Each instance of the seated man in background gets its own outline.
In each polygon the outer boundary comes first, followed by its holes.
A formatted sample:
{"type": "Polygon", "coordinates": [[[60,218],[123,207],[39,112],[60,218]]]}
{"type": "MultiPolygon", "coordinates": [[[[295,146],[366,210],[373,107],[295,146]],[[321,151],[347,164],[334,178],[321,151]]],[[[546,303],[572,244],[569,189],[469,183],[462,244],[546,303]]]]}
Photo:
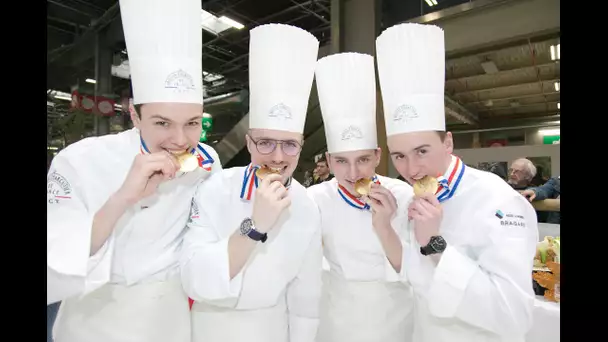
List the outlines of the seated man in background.
{"type": "Polygon", "coordinates": [[[508,178],[507,182],[516,190],[523,190],[530,186],[531,181],[535,176],[537,172],[535,165],[529,160],[525,158],[519,158],[512,162],[509,168],[508,174],[508,178]]]}
{"type": "MultiPolygon", "coordinates": [[[[530,202],[535,201],[539,201],[547,199],[555,199],[560,198],[560,176],[549,179],[544,185],[537,187],[533,187],[519,192],[526,197],[530,202]]],[[[544,222],[549,223],[560,224],[561,220],[561,216],[559,211],[555,212],[548,212],[545,220],[541,220],[539,216],[539,222],[544,222]]]]}

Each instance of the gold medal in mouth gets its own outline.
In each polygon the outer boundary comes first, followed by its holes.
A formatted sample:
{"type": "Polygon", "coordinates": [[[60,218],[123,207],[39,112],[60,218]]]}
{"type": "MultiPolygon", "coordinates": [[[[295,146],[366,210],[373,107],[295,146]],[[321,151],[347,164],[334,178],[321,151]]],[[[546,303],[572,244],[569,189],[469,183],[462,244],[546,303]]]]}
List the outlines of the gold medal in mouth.
{"type": "Polygon", "coordinates": [[[359,194],[363,196],[368,195],[371,190],[372,181],[367,178],[363,178],[356,181],[354,187],[355,191],[359,194]]]}
{"type": "Polygon", "coordinates": [[[270,174],[280,174],[281,170],[281,168],[274,168],[266,166],[265,166],[256,170],[256,176],[260,179],[262,179],[270,174]]]}
{"type": "Polygon", "coordinates": [[[174,154],[177,159],[178,163],[180,164],[180,168],[179,171],[184,173],[194,171],[198,166],[198,161],[195,155],[192,154],[187,151],[178,154],[174,154]]]}
{"type": "Polygon", "coordinates": [[[436,193],[439,187],[438,179],[430,176],[426,176],[416,181],[413,186],[414,195],[419,196],[425,193],[434,194],[436,193]]]}

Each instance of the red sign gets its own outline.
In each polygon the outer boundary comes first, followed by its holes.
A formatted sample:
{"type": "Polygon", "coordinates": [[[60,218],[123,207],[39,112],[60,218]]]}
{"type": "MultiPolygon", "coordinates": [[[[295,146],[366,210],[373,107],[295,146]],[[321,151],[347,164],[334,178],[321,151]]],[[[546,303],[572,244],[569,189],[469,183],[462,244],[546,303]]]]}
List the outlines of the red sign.
{"type": "Polygon", "coordinates": [[[108,98],[102,97],[97,97],[96,106],[96,113],[98,113],[103,116],[114,116],[115,114],[114,106],[115,104],[114,100],[108,98]]]}

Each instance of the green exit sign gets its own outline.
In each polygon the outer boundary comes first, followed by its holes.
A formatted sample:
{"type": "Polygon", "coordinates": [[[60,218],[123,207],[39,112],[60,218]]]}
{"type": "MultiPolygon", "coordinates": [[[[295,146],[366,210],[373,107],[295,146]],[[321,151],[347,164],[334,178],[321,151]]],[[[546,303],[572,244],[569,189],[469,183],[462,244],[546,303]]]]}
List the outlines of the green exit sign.
{"type": "Polygon", "coordinates": [[[543,139],[543,144],[560,144],[560,135],[554,135],[550,136],[544,136],[543,139]]]}

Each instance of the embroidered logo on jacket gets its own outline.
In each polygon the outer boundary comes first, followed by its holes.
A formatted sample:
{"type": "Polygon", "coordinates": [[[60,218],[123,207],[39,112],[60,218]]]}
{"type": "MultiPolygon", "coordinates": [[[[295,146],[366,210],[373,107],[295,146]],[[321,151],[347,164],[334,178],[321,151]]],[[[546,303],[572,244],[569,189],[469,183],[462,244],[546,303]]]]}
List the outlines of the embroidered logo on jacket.
{"type": "Polygon", "coordinates": [[[526,227],[525,217],[521,215],[515,214],[509,214],[511,213],[504,214],[501,210],[497,210],[495,214],[500,220],[501,224],[501,226],[509,226],[526,227]]]}
{"type": "Polygon", "coordinates": [[[195,199],[192,199],[191,206],[191,214],[190,218],[192,219],[196,219],[199,218],[199,209],[195,199]]]}
{"type": "Polygon", "coordinates": [[[61,201],[71,199],[72,188],[70,184],[65,177],[60,174],[54,169],[53,172],[48,175],[47,180],[47,200],[49,204],[57,204],[61,201]]]}

